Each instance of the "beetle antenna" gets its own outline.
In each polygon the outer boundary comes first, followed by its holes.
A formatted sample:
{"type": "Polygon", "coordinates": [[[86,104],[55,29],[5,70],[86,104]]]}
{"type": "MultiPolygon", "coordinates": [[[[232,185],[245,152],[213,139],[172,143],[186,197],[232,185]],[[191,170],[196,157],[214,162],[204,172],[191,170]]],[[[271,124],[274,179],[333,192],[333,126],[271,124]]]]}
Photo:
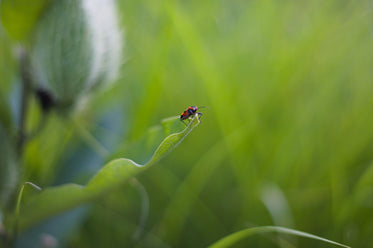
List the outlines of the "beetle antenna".
{"type": "Polygon", "coordinates": [[[198,109],[202,108],[206,108],[209,109],[209,107],[207,106],[200,106],[202,107],[198,107],[198,109]]]}

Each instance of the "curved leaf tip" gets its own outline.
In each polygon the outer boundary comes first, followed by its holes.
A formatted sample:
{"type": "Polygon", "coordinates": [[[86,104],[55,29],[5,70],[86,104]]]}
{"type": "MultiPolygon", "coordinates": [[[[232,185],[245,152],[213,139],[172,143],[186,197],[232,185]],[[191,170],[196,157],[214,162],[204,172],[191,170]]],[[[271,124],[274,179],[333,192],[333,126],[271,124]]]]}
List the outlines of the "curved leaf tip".
{"type": "MultiPolygon", "coordinates": [[[[21,210],[19,228],[22,230],[42,220],[78,206],[82,204],[87,203],[115,189],[137,174],[153,165],[175,148],[199,123],[198,118],[193,118],[185,128],[178,132],[169,134],[159,145],[147,163],[141,165],[129,159],[123,158],[115,159],[109,162],[84,186],[73,184],[68,184],[55,187],[45,188],[42,192],[31,199],[29,203],[24,205],[21,210]]],[[[172,130],[180,130],[179,119],[173,117],[162,120],[162,126],[164,133],[168,133],[172,130]]]]}
{"type": "Polygon", "coordinates": [[[271,232],[275,232],[292,235],[308,238],[321,241],[341,247],[350,248],[349,246],[342,244],[311,234],[305,232],[299,231],[293,229],[277,226],[263,226],[261,227],[257,227],[249,228],[236,232],[225,237],[212,244],[209,248],[225,248],[230,247],[242,240],[247,238],[252,235],[266,233],[271,232]]]}

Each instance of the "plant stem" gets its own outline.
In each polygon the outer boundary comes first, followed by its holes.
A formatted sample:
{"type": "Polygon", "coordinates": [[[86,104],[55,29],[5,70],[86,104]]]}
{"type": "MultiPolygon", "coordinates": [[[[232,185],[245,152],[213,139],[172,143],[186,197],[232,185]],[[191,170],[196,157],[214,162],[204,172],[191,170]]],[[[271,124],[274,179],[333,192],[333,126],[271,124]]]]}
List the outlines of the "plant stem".
{"type": "Polygon", "coordinates": [[[141,197],[142,201],[139,223],[138,223],[136,231],[133,236],[134,241],[139,241],[140,237],[144,230],[145,226],[149,213],[149,197],[147,192],[145,188],[135,177],[130,180],[130,184],[134,186],[138,191],[141,197]]]}
{"type": "Polygon", "coordinates": [[[27,134],[26,133],[26,127],[27,115],[28,111],[27,111],[29,103],[31,86],[31,80],[29,68],[29,60],[27,51],[23,48],[21,48],[20,51],[20,58],[19,56],[20,63],[22,82],[22,93],[21,100],[20,119],[20,123],[19,127],[18,136],[17,149],[18,155],[22,155],[23,149],[27,134]]]}

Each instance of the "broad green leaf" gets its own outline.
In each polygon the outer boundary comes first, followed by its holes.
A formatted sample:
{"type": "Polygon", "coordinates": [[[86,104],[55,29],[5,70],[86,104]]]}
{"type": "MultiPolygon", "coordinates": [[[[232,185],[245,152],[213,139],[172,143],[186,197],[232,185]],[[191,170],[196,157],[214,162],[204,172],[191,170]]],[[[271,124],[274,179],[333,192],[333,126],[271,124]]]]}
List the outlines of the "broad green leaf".
{"type": "MultiPolygon", "coordinates": [[[[159,145],[147,163],[142,165],[126,158],[115,159],[109,162],[84,186],[74,184],[70,184],[47,188],[43,189],[40,194],[36,195],[27,203],[21,207],[19,224],[20,230],[24,229],[42,220],[78,206],[92,201],[117,188],[142,171],[148,168],[157,162],[179,144],[199,123],[195,117],[188,126],[184,130],[170,134],[159,145]]],[[[165,133],[168,133],[179,121],[177,117],[164,119],[162,126],[165,133]]]]}
{"type": "Polygon", "coordinates": [[[40,15],[45,8],[49,2],[49,0],[31,0],[33,1],[25,0],[2,0],[0,4],[0,10],[1,22],[4,27],[11,36],[16,39],[21,40],[25,39],[29,34],[33,28],[40,15]]]}
{"type": "Polygon", "coordinates": [[[223,248],[230,247],[242,240],[247,238],[252,235],[261,234],[271,232],[275,232],[292,235],[318,240],[328,243],[343,247],[350,247],[345,245],[323,238],[315,235],[300,231],[283,227],[277,226],[263,226],[261,227],[257,227],[249,228],[236,232],[225,237],[212,244],[209,248],[223,248]]]}

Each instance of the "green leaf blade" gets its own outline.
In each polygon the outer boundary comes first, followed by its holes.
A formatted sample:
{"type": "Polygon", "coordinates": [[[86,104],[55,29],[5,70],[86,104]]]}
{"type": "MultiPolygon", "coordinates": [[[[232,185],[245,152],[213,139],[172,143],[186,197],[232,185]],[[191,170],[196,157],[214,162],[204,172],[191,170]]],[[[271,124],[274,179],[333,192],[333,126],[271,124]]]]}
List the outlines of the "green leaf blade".
{"type": "MultiPolygon", "coordinates": [[[[115,159],[109,162],[84,186],[73,184],[68,184],[44,189],[41,193],[35,196],[29,203],[22,206],[19,226],[21,231],[40,221],[78,206],[82,204],[90,203],[92,201],[117,188],[139,173],[153,165],[175,148],[200,122],[195,117],[187,127],[180,132],[173,133],[164,138],[147,163],[143,165],[137,163],[129,159],[123,158],[115,159]]],[[[178,118],[170,118],[164,121],[173,124],[179,122],[178,118]]],[[[168,133],[166,126],[162,123],[163,129],[168,133]]]]}
{"type": "Polygon", "coordinates": [[[223,248],[230,247],[242,240],[249,237],[249,236],[257,234],[261,234],[271,232],[275,232],[292,235],[317,240],[332,244],[338,246],[342,247],[351,248],[349,246],[332,241],[315,235],[300,231],[283,227],[277,226],[264,226],[258,227],[249,228],[236,232],[225,237],[212,244],[209,248],[223,248]]]}

